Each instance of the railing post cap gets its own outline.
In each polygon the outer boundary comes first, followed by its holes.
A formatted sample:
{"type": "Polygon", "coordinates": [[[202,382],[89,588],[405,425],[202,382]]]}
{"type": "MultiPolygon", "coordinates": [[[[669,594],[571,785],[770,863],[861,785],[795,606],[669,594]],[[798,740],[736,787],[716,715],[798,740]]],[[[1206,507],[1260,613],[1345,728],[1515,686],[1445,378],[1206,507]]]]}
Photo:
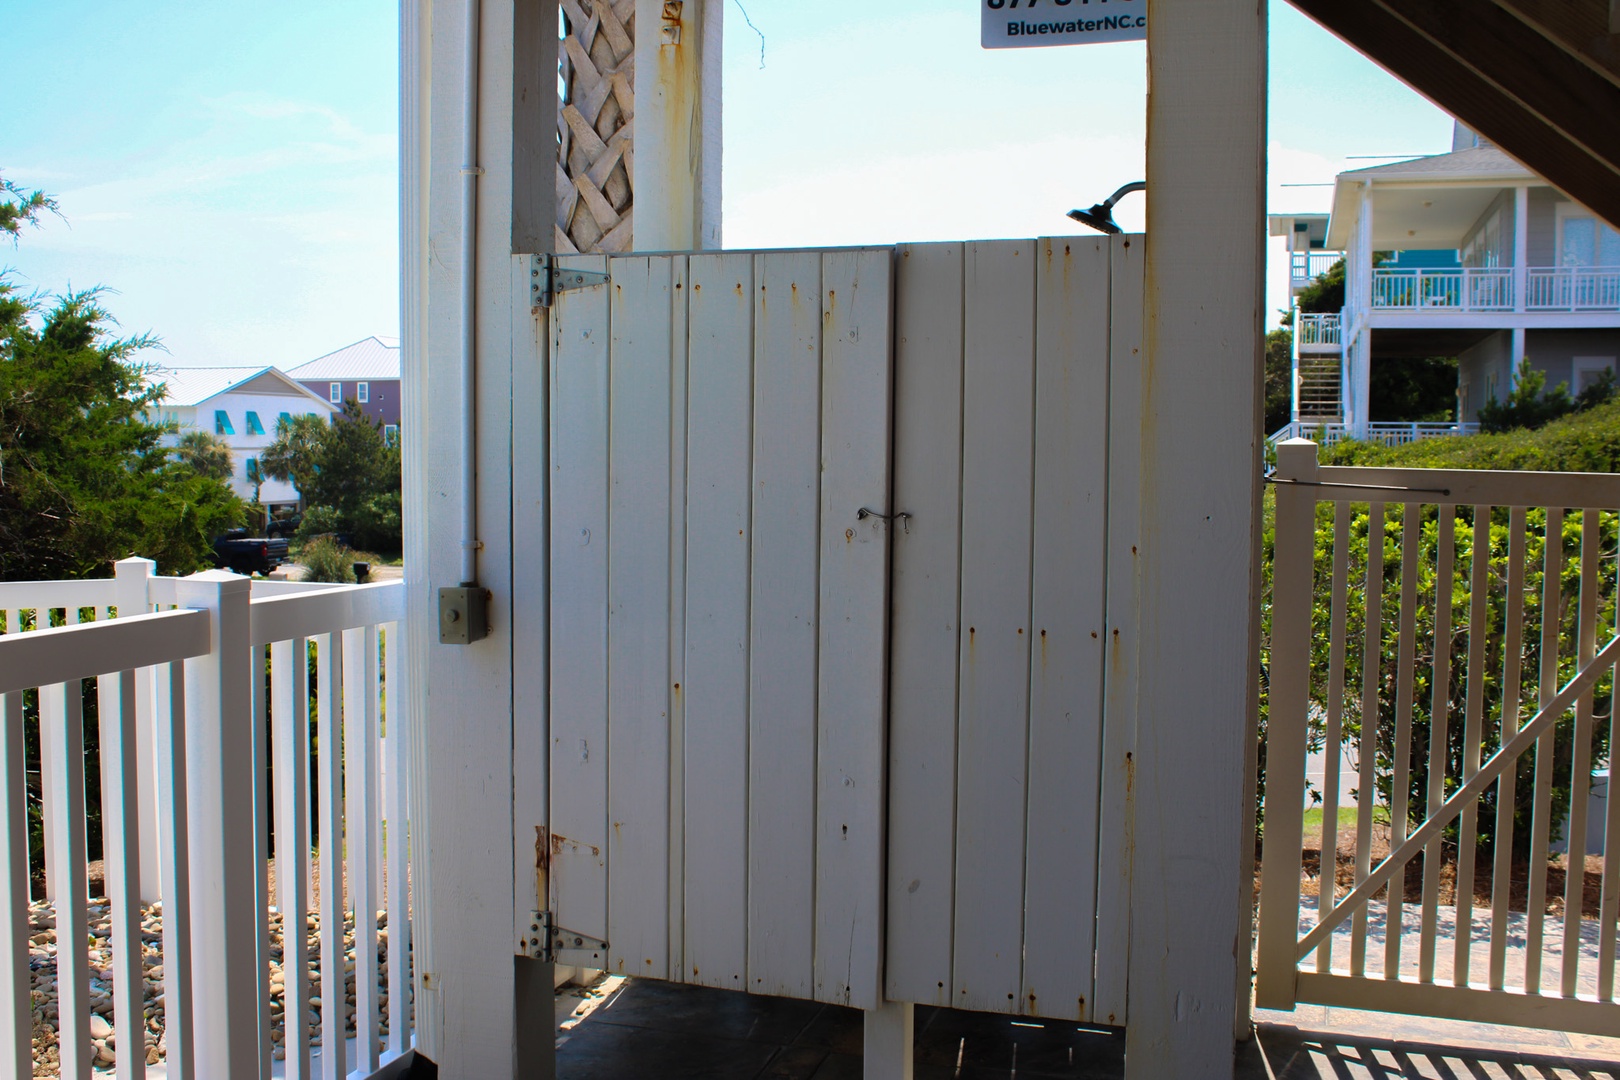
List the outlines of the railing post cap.
{"type": "Polygon", "coordinates": [[[136,572],[145,569],[148,573],[155,570],[156,564],[154,560],[137,556],[133,556],[118,560],[114,563],[115,573],[122,573],[126,568],[131,572],[136,572]]]}
{"type": "Polygon", "coordinates": [[[250,592],[252,583],[250,578],[219,569],[212,569],[192,574],[180,579],[179,584],[182,588],[187,584],[215,586],[221,596],[250,592]]]}
{"type": "Polygon", "coordinates": [[[1279,441],[1276,445],[1276,474],[1282,479],[1311,479],[1315,477],[1318,466],[1318,446],[1316,442],[1303,438],[1293,438],[1279,441]]]}

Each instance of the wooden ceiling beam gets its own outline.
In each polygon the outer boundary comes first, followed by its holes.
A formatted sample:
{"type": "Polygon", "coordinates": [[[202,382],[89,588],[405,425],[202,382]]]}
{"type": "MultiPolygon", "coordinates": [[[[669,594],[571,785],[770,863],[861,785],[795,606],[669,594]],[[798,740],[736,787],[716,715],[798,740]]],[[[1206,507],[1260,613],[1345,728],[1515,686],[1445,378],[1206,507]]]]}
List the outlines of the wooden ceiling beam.
{"type": "Polygon", "coordinates": [[[1456,117],[1573,198],[1620,228],[1620,145],[1597,154],[1572,139],[1533,108],[1481,73],[1474,58],[1463,60],[1375,0],[1289,0],[1297,8],[1456,117]]]}
{"type": "Polygon", "coordinates": [[[1511,12],[1526,24],[1552,40],[1616,83],[1620,85],[1620,22],[1611,26],[1611,18],[1620,20],[1620,0],[1494,0],[1495,4],[1511,12]]]}

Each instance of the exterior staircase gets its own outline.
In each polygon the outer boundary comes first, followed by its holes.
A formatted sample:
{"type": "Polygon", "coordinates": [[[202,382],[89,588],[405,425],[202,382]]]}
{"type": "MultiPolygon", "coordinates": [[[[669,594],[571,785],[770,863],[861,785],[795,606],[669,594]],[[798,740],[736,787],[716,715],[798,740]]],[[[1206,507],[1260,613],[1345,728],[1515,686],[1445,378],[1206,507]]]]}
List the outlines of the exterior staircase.
{"type": "Polygon", "coordinates": [[[1298,416],[1301,421],[1324,423],[1339,423],[1342,417],[1341,376],[1341,357],[1333,355],[1318,356],[1302,356],[1299,361],[1299,384],[1297,390],[1298,416]]]}

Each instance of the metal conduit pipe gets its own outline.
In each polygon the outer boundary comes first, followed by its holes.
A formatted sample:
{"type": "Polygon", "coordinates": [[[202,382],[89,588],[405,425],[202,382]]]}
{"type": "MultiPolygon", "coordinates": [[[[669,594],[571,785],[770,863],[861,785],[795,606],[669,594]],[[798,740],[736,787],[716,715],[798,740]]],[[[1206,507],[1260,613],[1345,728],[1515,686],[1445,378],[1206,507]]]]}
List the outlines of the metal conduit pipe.
{"type": "Polygon", "coordinates": [[[461,436],[462,494],[461,584],[465,588],[477,584],[479,542],[478,538],[476,380],[476,282],[478,179],[484,171],[478,165],[479,51],[480,39],[480,0],[467,0],[467,19],[464,62],[462,184],[461,213],[461,361],[462,399],[461,436]]]}

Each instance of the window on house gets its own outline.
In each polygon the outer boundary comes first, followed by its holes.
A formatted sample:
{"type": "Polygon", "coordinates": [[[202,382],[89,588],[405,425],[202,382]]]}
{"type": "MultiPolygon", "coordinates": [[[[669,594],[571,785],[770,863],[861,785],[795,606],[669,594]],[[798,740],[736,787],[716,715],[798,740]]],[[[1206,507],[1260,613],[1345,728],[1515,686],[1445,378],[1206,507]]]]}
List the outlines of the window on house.
{"type": "Polygon", "coordinates": [[[369,402],[369,383],[360,381],[357,385],[357,399],[359,403],[365,403],[369,402]]]}
{"type": "Polygon", "coordinates": [[[1606,374],[1614,374],[1616,357],[1575,356],[1573,360],[1573,391],[1577,395],[1600,382],[1606,374]]]}
{"type": "Polygon", "coordinates": [[[246,414],[246,426],[248,435],[265,435],[265,430],[256,411],[248,411],[246,414]]]}
{"type": "Polygon", "coordinates": [[[329,388],[329,399],[332,403],[341,404],[343,400],[341,382],[331,382],[329,388]]]}
{"type": "Polygon", "coordinates": [[[258,458],[250,457],[245,460],[244,469],[244,475],[250,479],[258,470],[258,458]]]}
{"type": "Polygon", "coordinates": [[[1620,233],[1590,215],[1571,214],[1560,218],[1559,259],[1561,265],[1569,267],[1620,267],[1620,233]]]}
{"type": "Polygon", "coordinates": [[[219,435],[235,435],[234,428],[226,411],[224,410],[215,410],[215,433],[219,435]]]}
{"type": "Polygon", "coordinates": [[[289,423],[291,422],[291,417],[290,413],[284,411],[279,413],[279,420],[289,423]]]}
{"type": "Polygon", "coordinates": [[[383,432],[384,440],[389,445],[393,445],[398,442],[399,432],[399,425],[384,425],[383,432]]]}

